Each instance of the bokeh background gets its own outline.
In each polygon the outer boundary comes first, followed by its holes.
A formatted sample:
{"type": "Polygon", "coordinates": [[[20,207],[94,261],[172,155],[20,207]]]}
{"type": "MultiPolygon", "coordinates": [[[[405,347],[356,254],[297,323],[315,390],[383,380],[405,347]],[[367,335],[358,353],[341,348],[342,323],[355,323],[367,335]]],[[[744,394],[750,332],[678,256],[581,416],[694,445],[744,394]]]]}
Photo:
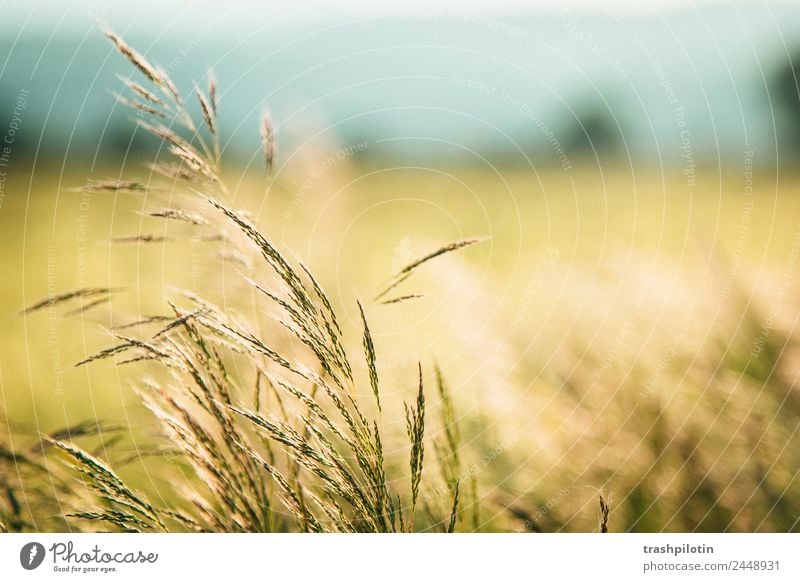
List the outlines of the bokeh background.
{"type": "MultiPolygon", "coordinates": [[[[424,297],[393,305],[366,303],[390,400],[413,394],[417,361],[438,363],[450,383],[463,427],[465,464],[478,483],[481,531],[589,531],[596,529],[598,491],[611,500],[614,531],[797,531],[800,526],[800,335],[797,330],[800,237],[800,7],[794,2],[521,2],[390,1],[386,2],[116,2],[0,1],[0,266],[0,404],[4,434],[19,446],[36,447],[38,435],[91,419],[119,427],[113,452],[127,478],[154,495],[168,496],[172,485],[159,474],[158,432],[131,387],[147,370],[102,364],[74,369],[74,364],[112,342],[110,328],[165,309],[176,287],[211,295],[231,310],[237,310],[237,268],[209,242],[181,235],[141,215],[148,202],[137,196],[79,192],[86,180],[144,176],[160,145],[135,125],[135,115],[114,100],[123,78],[137,75],[101,34],[109,27],[170,74],[183,92],[218,79],[223,154],[236,206],[247,210],[282,249],[307,263],[332,295],[356,346],[360,326],[355,298],[370,298],[404,264],[453,240],[484,235],[488,240],[425,267],[404,289],[424,297]],[[109,303],[82,311],[79,304],[28,315],[19,312],[40,299],[79,287],[124,287],[109,303]],[[265,178],[258,125],[265,110],[274,120],[279,148],[273,178],[265,178]],[[158,245],[123,240],[155,232],[170,239],[158,245]]],[[[14,477],[4,464],[0,487],[14,477]]]]}

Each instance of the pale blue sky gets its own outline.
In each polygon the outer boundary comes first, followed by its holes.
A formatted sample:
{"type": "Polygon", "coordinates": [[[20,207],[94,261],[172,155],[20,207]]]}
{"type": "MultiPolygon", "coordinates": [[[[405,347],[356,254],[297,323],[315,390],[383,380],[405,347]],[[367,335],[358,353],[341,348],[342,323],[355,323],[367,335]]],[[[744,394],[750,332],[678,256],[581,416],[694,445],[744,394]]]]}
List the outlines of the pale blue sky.
{"type": "MultiPolygon", "coordinates": [[[[566,9],[625,15],[639,14],[648,15],[665,13],[677,9],[689,10],[717,4],[736,4],[736,2],[721,2],[716,0],[446,0],[294,0],[227,0],[223,6],[239,5],[247,9],[242,21],[254,19],[274,21],[302,11],[307,18],[334,18],[341,15],[352,16],[356,14],[387,14],[411,11],[433,12],[438,11],[506,15],[529,13],[536,10],[559,11],[566,9]]],[[[135,2],[115,0],[0,0],[0,30],[27,28],[78,27],[88,16],[100,17],[111,15],[116,19],[143,21],[154,14],[161,20],[168,22],[178,18],[187,23],[206,21],[221,9],[219,0],[147,0],[135,2]]],[[[800,5],[796,0],[766,1],[746,2],[751,6],[800,5]]]]}
{"type": "Polygon", "coordinates": [[[46,123],[46,142],[54,147],[69,138],[75,145],[96,143],[97,132],[129,125],[107,92],[119,86],[114,74],[129,70],[104,39],[98,23],[108,24],[153,60],[169,68],[180,87],[189,87],[213,67],[226,90],[223,126],[233,143],[257,144],[258,135],[241,128],[255,127],[263,109],[269,106],[284,133],[304,134],[307,119],[324,119],[332,133],[349,142],[414,133],[499,149],[508,147],[508,136],[532,149],[548,147],[529,111],[567,142],[585,117],[594,116],[620,133],[633,156],[680,155],[674,115],[661,84],[664,77],[679,96],[697,148],[710,156],[759,144],[774,148],[772,111],[765,86],[800,43],[800,2],[749,0],[588,0],[490,1],[456,0],[220,1],[147,0],[135,3],[119,0],[0,0],[0,104],[11,101],[20,87],[31,88],[29,128],[46,123]],[[512,93],[518,105],[497,97],[505,91],[512,93]],[[565,7],[581,17],[576,21],[564,16],[565,7]]]}

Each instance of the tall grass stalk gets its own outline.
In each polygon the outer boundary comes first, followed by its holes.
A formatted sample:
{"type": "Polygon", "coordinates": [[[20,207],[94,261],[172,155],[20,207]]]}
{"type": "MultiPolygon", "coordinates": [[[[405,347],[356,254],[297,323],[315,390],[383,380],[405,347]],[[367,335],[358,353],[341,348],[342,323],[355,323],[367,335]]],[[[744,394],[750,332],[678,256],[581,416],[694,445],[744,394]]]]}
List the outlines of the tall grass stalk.
{"type": "MultiPolygon", "coordinates": [[[[144,77],[144,84],[123,77],[127,93],[116,98],[139,114],[139,126],[164,142],[171,160],[154,162],[150,168],[170,182],[184,183],[186,207],[157,208],[143,213],[150,217],[183,222],[204,232],[206,240],[228,240],[231,229],[260,259],[260,265],[246,281],[275,318],[283,339],[303,347],[304,356],[286,355],[285,341],[273,341],[276,329],[265,339],[255,322],[241,319],[193,294],[182,293],[170,301],[171,313],[148,316],[112,330],[117,343],[77,363],[82,366],[113,358],[118,364],[153,363],[164,373],[141,381],[136,389],[180,459],[195,474],[198,485],[184,490],[185,504],[162,508],[128,485],[110,466],[63,435],[47,439],[77,471],[94,494],[83,509],[66,513],[69,518],[91,527],[103,526],[126,531],[222,531],[397,532],[414,530],[425,457],[426,394],[422,364],[417,369],[416,397],[406,406],[408,470],[406,484],[387,471],[398,462],[385,456],[377,354],[368,323],[367,310],[358,302],[363,329],[362,346],[373,403],[360,401],[359,384],[335,309],[321,285],[306,266],[288,258],[245,214],[229,206],[229,194],[222,177],[215,80],[205,89],[193,87],[201,119],[195,120],[172,79],[113,32],[105,33],[119,51],[144,77]],[[249,390],[242,382],[247,376],[255,387],[249,390]]],[[[84,191],[148,195],[163,191],[157,185],[123,180],[89,182],[84,191]]],[[[105,299],[114,289],[82,289],[43,300],[24,311],[30,313],[76,299],[105,299]]],[[[261,125],[265,164],[272,172],[276,157],[275,129],[268,114],[261,125]]],[[[456,457],[453,413],[442,414],[448,449],[446,463],[456,457]]],[[[471,240],[450,245],[410,265],[399,274],[404,278],[425,261],[476,242],[471,240]]],[[[451,505],[439,519],[452,532],[457,524],[458,488],[451,505]]],[[[163,242],[165,237],[143,234],[114,242],[163,242]]],[[[446,398],[440,371],[435,371],[442,400],[446,398]]]]}

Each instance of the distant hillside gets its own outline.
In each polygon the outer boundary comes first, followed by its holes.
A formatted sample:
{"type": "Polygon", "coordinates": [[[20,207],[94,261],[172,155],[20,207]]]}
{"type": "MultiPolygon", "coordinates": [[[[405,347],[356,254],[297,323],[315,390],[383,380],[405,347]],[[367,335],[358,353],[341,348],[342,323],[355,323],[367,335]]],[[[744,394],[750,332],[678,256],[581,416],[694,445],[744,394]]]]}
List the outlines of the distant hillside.
{"type": "MultiPolygon", "coordinates": [[[[319,131],[347,143],[369,141],[368,153],[452,158],[533,156],[540,163],[564,164],[582,155],[594,156],[590,143],[601,149],[600,156],[628,156],[657,163],[686,164],[687,154],[695,162],[725,156],[740,158],[745,150],[755,149],[757,162],[773,158],[781,129],[792,127],[791,105],[767,96],[800,41],[800,9],[776,6],[772,11],[744,4],[670,13],[669,17],[551,14],[499,18],[415,12],[360,19],[319,19],[311,25],[300,16],[242,31],[242,14],[221,12],[215,21],[200,22],[193,37],[170,35],[167,22],[144,25],[109,22],[148,57],[166,67],[182,88],[203,80],[207,68],[213,66],[220,81],[223,131],[230,136],[229,151],[243,156],[257,149],[257,119],[267,106],[278,124],[284,154],[319,131]]],[[[80,156],[128,148],[130,136],[129,112],[116,105],[110,92],[121,87],[114,74],[132,74],[132,69],[112,52],[91,15],[71,16],[70,28],[13,34],[5,27],[0,46],[0,113],[10,119],[21,90],[29,91],[16,147],[51,154],[68,149],[80,156]]]]}

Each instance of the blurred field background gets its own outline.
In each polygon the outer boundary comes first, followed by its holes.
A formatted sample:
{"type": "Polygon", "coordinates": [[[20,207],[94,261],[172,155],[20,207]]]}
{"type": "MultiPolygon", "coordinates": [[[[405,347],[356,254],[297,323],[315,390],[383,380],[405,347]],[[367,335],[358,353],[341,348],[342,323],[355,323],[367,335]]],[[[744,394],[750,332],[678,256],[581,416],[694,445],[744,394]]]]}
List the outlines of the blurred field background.
{"type": "MultiPolygon", "coordinates": [[[[399,16],[416,48],[399,51],[389,38],[383,49],[407,59],[383,75],[376,72],[385,59],[359,70],[359,49],[369,53],[388,21],[377,17],[370,37],[351,36],[341,50],[352,61],[346,68],[319,65],[330,85],[311,92],[312,80],[281,93],[276,77],[307,74],[313,65],[287,58],[270,78],[228,76],[221,35],[229,24],[183,40],[152,39],[154,60],[180,59],[176,78],[200,81],[212,64],[222,84],[221,115],[232,135],[223,155],[236,208],[245,209],[282,250],[303,260],[320,279],[344,319],[344,335],[358,347],[360,322],[355,298],[364,300],[375,340],[386,401],[398,403],[414,394],[416,363],[439,364],[451,388],[462,425],[464,467],[476,480],[481,504],[479,531],[595,531],[599,491],[611,502],[611,531],[797,531],[800,526],[798,259],[800,255],[800,176],[796,170],[797,92],[779,93],[796,69],[785,48],[767,45],[768,36],[798,18],[751,20],[733,5],[717,9],[733,24],[716,32],[729,43],[713,43],[710,33],[671,64],[642,48],[639,57],[599,35],[609,17],[643,43],[667,31],[684,40],[711,17],[681,8],[665,15],[586,15],[576,24],[562,14],[533,15],[421,18],[416,11],[399,16]],[[427,265],[401,288],[424,297],[389,306],[370,301],[397,268],[451,241],[477,236],[488,240],[427,265]],[[558,81],[557,66],[529,47],[505,54],[499,49],[511,34],[501,23],[530,32],[514,43],[554,37],[589,56],[568,59],[580,73],[558,81]],[[505,104],[492,87],[513,87],[528,62],[554,97],[548,109],[531,86],[530,110],[552,129],[557,146],[520,106],[505,104]],[[255,141],[261,105],[270,105],[279,130],[279,160],[274,179],[265,178],[255,141]],[[420,29],[462,40],[461,60],[425,61],[420,29]],[[636,85],[651,87],[637,112],[619,95],[636,85]],[[758,67],[746,68],[742,52],[725,52],[743,39],[751,43],[758,67]],[[432,86],[403,76],[414,68],[439,68],[432,86]],[[680,126],[670,91],[679,95],[687,126],[680,126]],[[336,86],[369,102],[335,99],[336,86]],[[486,64],[507,57],[516,64],[499,71],[486,64]],[[579,26],[600,19],[587,41],[579,26]],[[629,74],[609,70],[607,53],[629,74]],[[357,90],[387,78],[382,91],[357,90]],[[487,45],[465,58],[471,42],[487,45]],[[695,87],[680,74],[694,68],[695,87]],[[726,72],[708,60],[732,63],[726,72]]],[[[66,68],[66,91],[35,72],[28,82],[0,73],[9,120],[22,87],[32,87],[3,183],[0,303],[0,406],[17,443],[33,446],[41,434],[93,419],[124,428],[109,457],[121,462],[120,472],[151,495],[169,498],[175,487],[158,469],[169,461],[150,416],[130,387],[147,369],[100,363],[75,369],[72,365],[112,343],[109,328],[166,310],[174,289],[188,289],[246,317],[252,305],[239,275],[249,267],[185,227],[142,217],[142,211],[164,201],[128,194],[80,193],[87,178],[149,180],[144,164],[157,145],[139,138],[107,92],[119,87],[111,72],[131,73],[102,42],[94,20],[71,11],[67,22],[85,31],[103,68],[66,68]],[[19,312],[42,298],[80,287],[123,287],[108,304],[70,314],[80,303],[23,317],[19,312]],[[164,243],[115,240],[142,235],[164,236],[164,243]],[[88,95],[105,103],[99,114],[80,99],[88,95]],[[104,71],[87,86],[73,78],[104,71]]],[[[41,64],[82,53],[84,45],[54,26],[58,51],[41,44],[41,64]]],[[[6,29],[8,63],[33,70],[14,43],[36,41],[23,27],[15,40],[6,29]]],[[[322,61],[321,44],[297,42],[310,63],[322,61]]],[[[266,58],[245,51],[234,59],[240,71],[266,58]]],[[[400,414],[384,417],[388,430],[403,430],[400,414]]],[[[169,38],[182,28],[177,18],[162,33],[169,38]]],[[[315,38],[330,34],[328,26],[314,22],[315,38]]],[[[117,27],[114,12],[102,12],[102,19],[117,27]]],[[[422,489],[434,501],[440,491],[422,489]]]]}

